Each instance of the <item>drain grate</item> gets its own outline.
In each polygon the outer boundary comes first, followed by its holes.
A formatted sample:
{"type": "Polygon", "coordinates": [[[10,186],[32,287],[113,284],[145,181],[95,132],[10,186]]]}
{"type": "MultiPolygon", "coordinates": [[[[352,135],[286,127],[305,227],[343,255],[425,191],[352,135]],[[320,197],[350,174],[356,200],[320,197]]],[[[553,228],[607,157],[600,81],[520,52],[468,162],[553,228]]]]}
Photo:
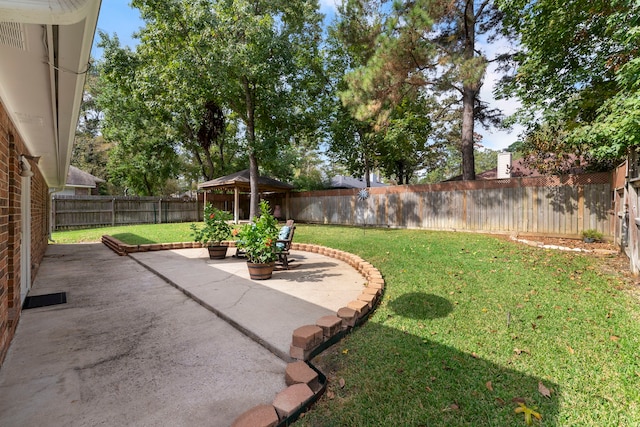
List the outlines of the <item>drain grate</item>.
{"type": "Polygon", "coordinates": [[[60,293],[44,294],[46,295],[28,296],[25,300],[22,309],[25,310],[27,309],[43,307],[61,304],[65,304],[67,301],[66,296],[66,292],[58,292],[60,293]]]}

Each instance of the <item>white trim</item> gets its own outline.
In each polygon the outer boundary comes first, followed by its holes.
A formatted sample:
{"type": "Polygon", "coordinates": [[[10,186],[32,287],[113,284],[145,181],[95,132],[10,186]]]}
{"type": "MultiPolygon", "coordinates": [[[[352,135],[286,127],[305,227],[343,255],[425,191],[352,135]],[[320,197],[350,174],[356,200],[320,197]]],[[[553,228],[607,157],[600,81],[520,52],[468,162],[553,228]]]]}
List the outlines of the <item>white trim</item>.
{"type": "Polygon", "coordinates": [[[95,0],[0,0],[0,16],[2,16],[2,21],[9,22],[34,23],[38,24],[61,25],[75,24],[90,15],[96,2],[95,0]]]}

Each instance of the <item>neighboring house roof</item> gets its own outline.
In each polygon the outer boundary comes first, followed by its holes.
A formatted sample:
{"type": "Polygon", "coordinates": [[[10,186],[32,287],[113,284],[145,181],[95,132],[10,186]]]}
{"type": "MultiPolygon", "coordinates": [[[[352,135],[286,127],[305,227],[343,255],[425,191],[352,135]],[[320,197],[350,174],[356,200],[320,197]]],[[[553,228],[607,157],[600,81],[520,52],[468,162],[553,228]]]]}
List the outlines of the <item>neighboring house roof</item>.
{"type": "MultiPolygon", "coordinates": [[[[202,183],[198,185],[198,189],[232,189],[237,188],[241,191],[250,191],[250,177],[249,168],[235,173],[202,183]]],[[[269,191],[282,192],[290,190],[294,188],[292,185],[264,176],[260,176],[258,179],[258,183],[259,191],[269,191]]]]}
{"type": "Polygon", "coordinates": [[[67,176],[66,185],[68,187],[75,187],[96,188],[98,183],[104,183],[105,180],[94,176],[72,165],[71,165],[67,176]]]}
{"type": "MultiPolygon", "coordinates": [[[[522,158],[511,161],[511,178],[534,177],[548,175],[550,174],[545,174],[534,168],[532,168],[526,165],[523,158],[522,158]]],[[[497,167],[492,169],[476,174],[476,180],[486,180],[497,179],[497,167]]],[[[568,167],[566,173],[573,175],[586,173],[586,165],[582,164],[580,166],[568,167]]],[[[445,181],[445,182],[452,181],[458,181],[462,180],[462,175],[458,175],[445,181]]],[[[576,158],[574,156],[566,160],[568,165],[575,163],[576,158]]]]}
{"type": "MultiPolygon", "coordinates": [[[[524,159],[520,158],[511,162],[511,178],[528,177],[533,177],[545,175],[536,169],[529,167],[525,164],[524,159]]],[[[476,179],[497,179],[497,168],[495,168],[476,175],[476,179]]],[[[585,173],[585,166],[576,166],[568,168],[566,173],[571,174],[578,174],[585,173]]]]}
{"type": "Polygon", "coordinates": [[[65,185],[83,92],[84,82],[101,2],[100,0],[32,0],[28,1],[0,0],[0,84],[0,97],[27,148],[29,154],[40,158],[38,166],[48,186],[61,188],[65,185]]]}
{"type": "MultiPolygon", "coordinates": [[[[332,178],[330,183],[331,188],[365,188],[366,184],[365,180],[357,178],[339,175],[332,178]]],[[[383,187],[387,184],[380,183],[375,180],[371,180],[370,187],[383,187]]]]}

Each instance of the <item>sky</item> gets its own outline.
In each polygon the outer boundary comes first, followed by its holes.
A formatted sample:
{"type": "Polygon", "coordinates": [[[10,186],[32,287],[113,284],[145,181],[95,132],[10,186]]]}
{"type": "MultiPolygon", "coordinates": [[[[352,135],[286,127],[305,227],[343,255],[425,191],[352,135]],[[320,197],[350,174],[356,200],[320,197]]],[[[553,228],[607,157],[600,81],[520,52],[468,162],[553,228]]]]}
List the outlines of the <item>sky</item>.
{"type": "MultiPolygon", "coordinates": [[[[134,48],[137,42],[132,36],[144,24],[139,15],[138,10],[129,6],[130,0],[103,0],[98,20],[97,29],[110,35],[117,34],[121,44],[134,48]]],[[[510,131],[497,129],[486,130],[476,124],[475,131],[483,136],[481,146],[494,150],[503,150],[516,141],[522,128],[517,127],[510,131]]],[[[491,93],[499,76],[493,64],[489,66],[480,95],[481,99],[487,102],[493,107],[501,109],[506,116],[513,113],[518,106],[517,100],[504,100],[496,101],[491,93]]],[[[321,11],[325,16],[325,23],[329,24],[335,13],[335,0],[320,0],[321,11]]],[[[95,59],[101,56],[101,51],[95,46],[99,38],[96,33],[92,55],[95,59]]]]}

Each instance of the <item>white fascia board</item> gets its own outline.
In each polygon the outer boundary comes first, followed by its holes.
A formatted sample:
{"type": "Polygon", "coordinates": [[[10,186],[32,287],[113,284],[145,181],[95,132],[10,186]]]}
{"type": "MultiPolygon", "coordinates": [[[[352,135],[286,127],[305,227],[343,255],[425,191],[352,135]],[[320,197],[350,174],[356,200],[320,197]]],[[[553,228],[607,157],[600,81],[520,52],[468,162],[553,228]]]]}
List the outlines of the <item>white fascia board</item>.
{"type": "Polygon", "coordinates": [[[100,0],[0,0],[0,15],[2,21],[51,25],[67,25],[76,23],[90,16],[96,9],[96,3],[99,9],[100,0]]]}

